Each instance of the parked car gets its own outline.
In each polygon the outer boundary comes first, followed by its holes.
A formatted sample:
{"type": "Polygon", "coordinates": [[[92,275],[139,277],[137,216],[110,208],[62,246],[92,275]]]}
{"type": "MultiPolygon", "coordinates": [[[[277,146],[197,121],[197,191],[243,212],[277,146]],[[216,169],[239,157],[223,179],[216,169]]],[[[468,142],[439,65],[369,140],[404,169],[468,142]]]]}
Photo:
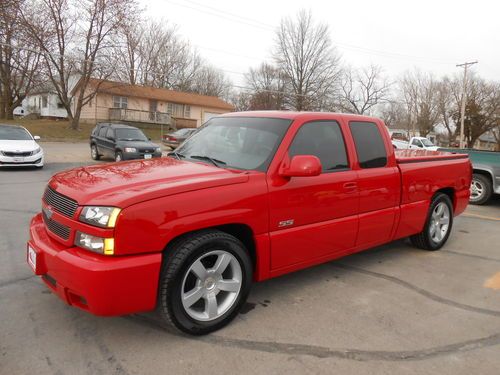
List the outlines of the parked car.
{"type": "Polygon", "coordinates": [[[422,149],[432,151],[436,151],[439,147],[434,145],[430,140],[424,137],[412,137],[409,142],[403,141],[404,140],[392,139],[391,141],[395,149],[422,149]]]}
{"type": "Polygon", "coordinates": [[[382,120],[365,116],[322,113],[265,111],[226,114],[213,119],[167,158],[119,165],[97,165],[74,169],[56,174],[49,182],[42,200],[42,212],[31,220],[27,260],[35,274],[41,276],[46,285],[68,304],[97,315],[119,315],[158,310],[165,323],[191,334],[205,334],[223,327],[237,315],[249,293],[252,283],[281,275],[409,236],[414,246],[431,251],[441,249],[450,235],[454,217],[463,212],[468,204],[471,168],[467,155],[411,150],[394,151],[382,120]]]}
{"type": "Polygon", "coordinates": [[[183,142],[193,134],[197,129],[198,128],[182,128],[184,129],[179,129],[174,132],[167,134],[163,136],[163,143],[168,146],[174,149],[176,148],[183,142]]]}
{"type": "Polygon", "coordinates": [[[112,123],[98,123],[91,133],[90,140],[91,158],[98,161],[101,157],[113,158],[116,161],[136,159],[149,159],[155,157],[161,157],[162,154],[160,146],[150,141],[140,129],[128,125],[112,123]]]}
{"type": "Polygon", "coordinates": [[[470,203],[479,205],[486,204],[494,194],[500,194],[500,152],[468,149],[452,149],[440,148],[440,150],[456,153],[460,153],[467,154],[472,163],[473,169],[473,173],[471,185],[470,203]]]}
{"type": "Polygon", "coordinates": [[[43,150],[36,141],[40,140],[40,136],[32,136],[30,132],[25,128],[20,126],[8,125],[0,124],[0,167],[32,167],[43,168],[44,162],[44,154],[43,150]]]}

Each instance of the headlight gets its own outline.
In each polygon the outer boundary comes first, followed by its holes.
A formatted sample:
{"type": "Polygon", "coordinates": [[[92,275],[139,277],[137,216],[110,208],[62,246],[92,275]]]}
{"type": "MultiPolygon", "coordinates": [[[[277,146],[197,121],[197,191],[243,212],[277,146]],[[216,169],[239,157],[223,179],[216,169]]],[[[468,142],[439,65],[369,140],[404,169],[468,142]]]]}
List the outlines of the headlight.
{"type": "Polygon", "coordinates": [[[79,218],[80,221],[96,226],[107,228],[114,228],[119,212],[120,214],[121,209],[114,207],[106,207],[90,206],[86,206],[82,211],[79,218]]]}
{"type": "Polygon", "coordinates": [[[35,155],[39,153],[40,151],[41,153],[41,148],[39,147],[30,153],[32,154],[30,155],[35,155]]]}
{"type": "Polygon", "coordinates": [[[82,248],[98,253],[106,255],[114,255],[114,238],[103,238],[95,236],[80,232],[76,232],[75,241],[75,245],[82,248]]]}
{"type": "Polygon", "coordinates": [[[128,153],[137,152],[137,149],[132,147],[125,147],[124,150],[124,152],[128,153]]]}
{"type": "Polygon", "coordinates": [[[162,152],[161,148],[159,147],[158,146],[155,150],[155,152],[160,153],[162,152]]]}

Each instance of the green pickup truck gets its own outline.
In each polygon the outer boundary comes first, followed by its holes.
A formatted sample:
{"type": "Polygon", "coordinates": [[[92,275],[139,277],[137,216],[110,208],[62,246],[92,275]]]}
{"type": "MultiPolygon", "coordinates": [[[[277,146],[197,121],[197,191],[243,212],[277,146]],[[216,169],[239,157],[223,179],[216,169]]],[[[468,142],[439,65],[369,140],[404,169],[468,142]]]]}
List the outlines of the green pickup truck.
{"type": "Polygon", "coordinates": [[[490,151],[484,151],[469,149],[440,148],[439,151],[446,151],[454,153],[463,153],[468,154],[473,166],[473,177],[471,185],[470,203],[480,205],[485,204],[491,198],[493,194],[500,194],[500,152],[490,151]]]}

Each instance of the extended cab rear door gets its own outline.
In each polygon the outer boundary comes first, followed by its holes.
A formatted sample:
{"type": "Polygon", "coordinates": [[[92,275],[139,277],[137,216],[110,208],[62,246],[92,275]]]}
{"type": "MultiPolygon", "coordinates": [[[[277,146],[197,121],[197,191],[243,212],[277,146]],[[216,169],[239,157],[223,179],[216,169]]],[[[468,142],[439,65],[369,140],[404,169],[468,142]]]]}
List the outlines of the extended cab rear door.
{"type": "Polygon", "coordinates": [[[356,242],[356,248],[365,248],[388,242],[392,237],[395,222],[398,214],[401,184],[400,179],[400,173],[397,167],[393,149],[385,125],[380,121],[371,121],[361,118],[357,120],[348,120],[349,129],[354,145],[354,168],[357,173],[357,185],[359,193],[359,229],[356,242]]]}
{"type": "Polygon", "coordinates": [[[356,236],[358,229],[358,194],[356,185],[357,173],[352,167],[352,163],[347,154],[347,148],[343,134],[346,130],[336,117],[321,119],[295,120],[283,142],[270,168],[268,180],[270,215],[271,271],[276,275],[292,269],[297,269],[322,260],[333,258],[338,254],[342,254],[355,246],[356,236]],[[278,166],[286,157],[291,158],[297,155],[315,155],[321,160],[323,172],[317,176],[282,178],[277,173],[278,166]]]}

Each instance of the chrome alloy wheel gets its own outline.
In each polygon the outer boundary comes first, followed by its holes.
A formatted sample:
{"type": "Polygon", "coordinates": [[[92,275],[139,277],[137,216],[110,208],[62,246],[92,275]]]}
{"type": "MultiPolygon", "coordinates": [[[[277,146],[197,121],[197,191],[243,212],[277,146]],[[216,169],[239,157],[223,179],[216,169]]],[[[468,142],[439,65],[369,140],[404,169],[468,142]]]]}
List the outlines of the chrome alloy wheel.
{"type": "Polygon", "coordinates": [[[470,195],[471,201],[476,201],[480,199],[484,193],[485,188],[482,183],[482,182],[474,178],[471,182],[470,191],[470,195]]]}
{"type": "Polygon", "coordinates": [[[193,262],[187,271],[182,282],[181,297],[183,306],[187,314],[192,318],[199,321],[211,321],[220,317],[232,307],[237,299],[242,285],[242,269],[240,264],[236,257],[227,251],[221,250],[217,250],[204,254],[193,262]]]}
{"type": "Polygon", "coordinates": [[[431,216],[431,222],[429,228],[429,233],[432,240],[434,242],[437,244],[441,242],[445,237],[448,231],[450,222],[450,210],[447,204],[443,202],[439,202],[434,209],[431,216]]]}
{"type": "Polygon", "coordinates": [[[91,148],[91,155],[92,159],[96,159],[97,157],[97,149],[95,145],[94,144],[91,148]]]}

